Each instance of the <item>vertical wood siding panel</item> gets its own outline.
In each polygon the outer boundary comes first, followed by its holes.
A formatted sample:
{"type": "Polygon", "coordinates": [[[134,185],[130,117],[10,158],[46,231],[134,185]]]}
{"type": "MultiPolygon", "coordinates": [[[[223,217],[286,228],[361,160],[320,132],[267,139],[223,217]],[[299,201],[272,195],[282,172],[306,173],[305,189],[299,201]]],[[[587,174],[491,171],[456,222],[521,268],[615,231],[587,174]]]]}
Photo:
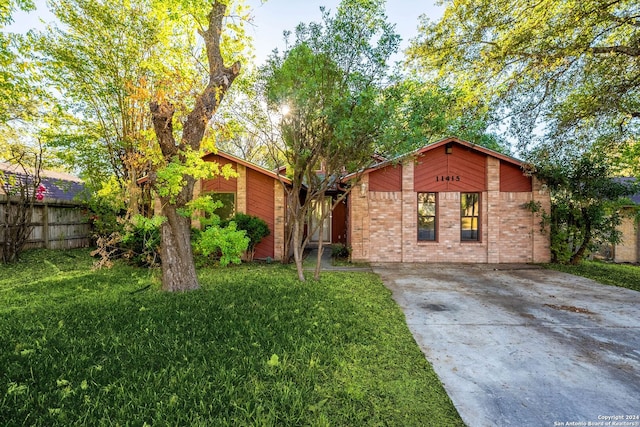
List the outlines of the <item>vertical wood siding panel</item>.
{"type": "MultiPolygon", "coordinates": [[[[213,178],[204,180],[203,179],[202,188],[202,193],[213,192],[237,192],[237,179],[235,178],[226,179],[220,175],[213,178]]],[[[204,157],[205,161],[217,162],[221,167],[227,164],[232,164],[233,170],[237,172],[237,164],[229,160],[216,155],[211,155],[211,154],[204,157]]]]}
{"type": "Polygon", "coordinates": [[[332,213],[332,230],[331,243],[341,243],[345,244],[347,240],[347,235],[346,237],[347,230],[346,219],[347,211],[345,203],[340,203],[335,208],[332,213]]]}
{"type": "Polygon", "coordinates": [[[452,154],[445,154],[445,147],[438,147],[432,151],[428,151],[417,159],[414,175],[415,188],[417,192],[442,192],[446,191],[463,192],[480,192],[486,190],[486,155],[454,143],[452,154]]]}
{"type": "Polygon", "coordinates": [[[501,161],[500,168],[500,191],[505,192],[532,192],[532,178],[524,175],[522,169],[515,165],[501,161]]]}
{"type": "Polygon", "coordinates": [[[369,190],[383,192],[398,191],[402,190],[402,165],[390,165],[383,168],[371,172],[369,176],[369,190]]]}
{"type": "Polygon", "coordinates": [[[274,257],[275,204],[274,183],[274,179],[247,167],[247,214],[259,217],[264,220],[267,224],[271,233],[260,242],[256,248],[255,257],[258,258],[274,257]]]}

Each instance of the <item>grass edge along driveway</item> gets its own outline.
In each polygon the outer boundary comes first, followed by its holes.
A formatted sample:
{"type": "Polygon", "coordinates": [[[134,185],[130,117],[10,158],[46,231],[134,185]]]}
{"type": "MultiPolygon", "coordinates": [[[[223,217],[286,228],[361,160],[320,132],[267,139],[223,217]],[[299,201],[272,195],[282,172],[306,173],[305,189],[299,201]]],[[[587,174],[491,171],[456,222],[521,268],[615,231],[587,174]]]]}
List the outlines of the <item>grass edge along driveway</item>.
{"type": "Polygon", "coordinates": [[[200,269],[201,290],[183,294],[160,293],[157,272],[117,264],[112,270],[91,271],[91,260],[86,250],[59,252],[39,250],[28,252],[20,264],[0,267],[0,419],[4,425],[154,425],[463,425],[460,418],[434,372],[419,349],[406,326],[404,316],[376,274],[362,273],[324,273],[319,282],[298,283],[291,267],[278,265],[247,265],[223,269],[200,269]]]}

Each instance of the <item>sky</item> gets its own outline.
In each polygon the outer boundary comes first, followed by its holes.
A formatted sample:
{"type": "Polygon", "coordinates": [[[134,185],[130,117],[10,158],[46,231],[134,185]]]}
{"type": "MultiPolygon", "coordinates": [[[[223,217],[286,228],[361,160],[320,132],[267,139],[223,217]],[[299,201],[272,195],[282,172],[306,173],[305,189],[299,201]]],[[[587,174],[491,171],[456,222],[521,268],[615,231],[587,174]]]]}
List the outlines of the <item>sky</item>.
{"type": "MultiPolygon", "coordinates": [[[[262,64],[274,48],[284,48],[283,31],[288,30],[293,31],[298,23],[317,21],[321,20],[320,6],[324,6],[331,11],[335,11],[340,1],[336,0],[269,0],[263,4],[261,0],[247,0],[248,5],[253,9],[253,25],[248,25],[248,32],[254,39],[257,64],[262,64]]],[[[442,6],[436,6],[434,0],[387,0],[386,9],[389,22],[396,25],[396,32],[400,34],[402,38],[401,51],[409,46],[409,40],[417,35],[418,19],[420,15],[424,14],[432,20],[440,19],[444,9],[442,6]]],[[[18,12],[14,14],[14,23],[6,29],[15,32],[25,32],[32,28],[43,29],[42,20],[46,23],[51,21],[55,18],[48,12],[44,0],[36,0],[37,10],[29,13],[18,12]]],[[[399,55],[395,60],[399,60],[403,57],[399,55]]]]}

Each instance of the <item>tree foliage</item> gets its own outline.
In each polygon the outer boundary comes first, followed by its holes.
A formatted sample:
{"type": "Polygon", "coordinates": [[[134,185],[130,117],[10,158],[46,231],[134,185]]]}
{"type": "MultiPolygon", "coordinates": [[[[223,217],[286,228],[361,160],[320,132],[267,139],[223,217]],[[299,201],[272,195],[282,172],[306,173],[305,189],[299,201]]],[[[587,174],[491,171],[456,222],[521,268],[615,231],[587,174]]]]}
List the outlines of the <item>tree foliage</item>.
{"type": "MultiPolygon", "coordinates": [[[[151,127],[147,104],[151,90],[161,87],[163,81],[170,78],[166,69],[177,64],[164,64],[155,57],[167,54],[169,37],[166,19],[149,1],[113,2],[81,0],[55,0],[49,3],[59,23],[40,36],[37,45],[41,63],[52,87],[62,95],[58,100],[64,114],[51,143],[66,150],[66,160],[79,166],[91,185],[99,189],[113,174],[121,189],[121,198],[128,200],[133,214],[137,213],[137,195],[135,181],[147,172],[145,154],[152,148],[151,127]]],[[[179,39],[175,41],[172,57],[179,58],[179,51],[188,48],[179,39]]],[[[187,71],[176,66],[175,73],[187,71]]]]}
{"type": "MultiPolygon", "coordinates": [[[[295,33],[295,39],[290,48],[281,54],[274,53],[263,70],[268,104],[272,111],[283,112],[283,106],[288,109],[279,122],[279,134],[282,140],[281,153],[286,162],[287,172],[293,184],[285,189],[288,193],[288,216],[291,226],[293,250],[300,280],[304,280],[302,265],[302,253],[314,231],[310,229],[304,236],[304,226],[313,206],[322,204],[327,191],[336,184],[345,171],[355,171],[370,163],[372,155],[381,142],[386,114],[382,101],[382,86],[387,79],[387,63],[389,56],[398,50],[399,37],[386,19],[383,1],[343,0],[333,16],[322,7],[322,23],[298,24],[295,33]]],[[[330,213],[322,212],[319,224],[330,213]]],[[[347,193],[334,202],[338,204],[347,193]]],[[[323,251],[320,242],[319,256],[323,251]]]]}
{"type": "Polygon", "coordinates": [[[537,175],[547,184],[551,193],[552,204],[551,211],[542,213],[544,224],[551,226],[552,258],[554,262],[577,264],[592,251],[603,243],[615,244],[620,242],[620,234],[616,227],[620,224],[620,208],[629,203],[624,199],[638,191],[635,186],[614,178],[612,163],[602,149],[581,154],[557,156],[543,150],[537,153],[538,165],[537,175]]]}
{"type": "Polygon", "coordinates": [[[481,98],[488,98],[496,108],[501,108],[504,115],[513,117],[511,129],[523,143],[529,142],[534,130],[555,143],[589,144],[597,140],[615,143],[638,138],[640,119],[640,78],[638,72],[638,60],[640,56],[640,4],[632,0],[603,1],[599,0],[549,0],[527,1],[493,0],[449,0],[442,19],[437,22],[422,21],[421,34],[412,44],[410,54],[416,65],[424,71],[438,73],[441,78],[472,90],[481,98]]]}
{"type": "Polygon", "coordinates": [[[147,182],[161,198],[162,212],[155,212],[167,219],[162,226],[160,251],[163,271],[163,287],[167,290],[184,290],[198,288],[190,240],[190,219],[183,215],[192,199],[195,181],[216,174],[230,175],[229,168],[202,161],[203,153],[214,150],[215,138],[208,125],[230,85],[238,75],[247,40],[243,30],[246,12],[242,2],[194,0],[135,0],[120,2],[77,0],[54,0],[50,3],[61,24],[38,39],[38,47],[49,78],[63,96],[60,102],[75,115],[67,123],[68,132],[60,134],[58,141],[61,146],[67,146],[87,160],[87,171],[97,175],[104,164],[108,173],[98,178],[104,183],[111,174],[116,177],[130,213],[136,213],[137,180],[145,173],[148,177],[147,182]]]}
{"type": "Polygon", "coordinates": [[[508,145],[496,135],[489,131],[490,113],[487,105],[477,102],[469,102],[469,93],[461,89],[448,87],[413,76],[403,77],[400,80],[385,88],[384,93],[386,112],[384,138],[387,142],[383,146],[388,150],[384,154],[391,157],[403,154],[448,137],[454,136],[500,152],[508,153],[508,145]]]}

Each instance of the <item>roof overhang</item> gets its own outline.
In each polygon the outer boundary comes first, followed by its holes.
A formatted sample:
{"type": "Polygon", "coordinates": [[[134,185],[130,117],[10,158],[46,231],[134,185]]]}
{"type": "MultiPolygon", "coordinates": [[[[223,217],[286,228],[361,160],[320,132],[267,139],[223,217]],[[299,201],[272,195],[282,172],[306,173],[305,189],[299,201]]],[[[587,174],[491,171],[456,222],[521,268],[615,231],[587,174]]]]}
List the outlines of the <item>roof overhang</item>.
{"type": "Polygon", "coordinates": [[[348,181],[359,175],[370,173],[374,171],[394,164],[398,164],[411,157],[418,157],[428,152],[453,143],[460,145],[467,148],[501,160],[519,167],[523,166],[525,162],[515,158],[484,147],[476,144],[453,137],[448,137],[432,144],[429,144],[418,149],[398,156],[394,158],[375,164],[361,171],[346,175],[342,180],[344,182],[348,181]]]}

